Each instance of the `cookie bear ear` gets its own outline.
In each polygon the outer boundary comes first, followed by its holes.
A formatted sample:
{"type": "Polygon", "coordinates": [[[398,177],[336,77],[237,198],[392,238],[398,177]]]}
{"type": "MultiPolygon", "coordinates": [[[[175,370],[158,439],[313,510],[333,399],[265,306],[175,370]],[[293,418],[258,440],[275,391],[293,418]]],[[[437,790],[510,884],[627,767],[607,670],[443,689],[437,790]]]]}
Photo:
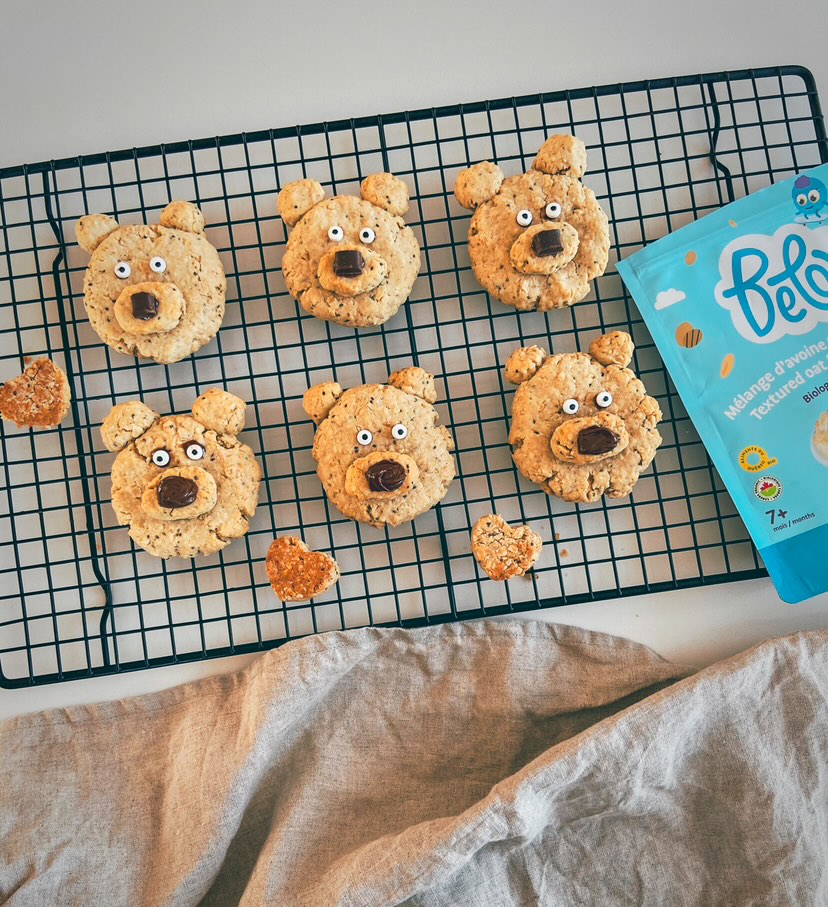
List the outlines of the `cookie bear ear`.
{"type": "Polygon", "coordinates": [[[159,221],[160,225],[169,228],[195,233],[204,233],[204,218],[202,212],[195,204],[185,201],[171,201],[162,212],[159,221]]]}
{"type": "Polygon", "coordinates": [[[325,191],[320,183],[312,179],[304,179],[289,184],[280,191],[277,200],[279,214],[287,225],[292,227],[313,207],[324,199],[325,191]]]}
{"type": "Polygon", "coordinates": [[[326,418],[334,405],[343,393],[342,387],[336,382],[324,382],[313,386],[306,391],[303,398],[303,408],[310,418],[318,425],[326,418]]]}
{"type": "Polygon", "coordinates": [[[360,195],[364,200],[384,209],[393,215],[401,217],[407,212],[409,205],[409,193],[407,185],[400,179],[392,174],[386,172],[369,175],[363,181],[360,188],[360,195]]]}
{"type": "Polygon", "coordinates": [[[396,371],[389,376],[388,384],[408,393],[420,397],[432,405],[436,400],[436,391],[433,375],[418,367],[412,366],[396,371]]]}
{"type": "Polygon", "coordinates": [[[246,403],[238,397],[218,388],[210,388],[197,398],[192,408],[193,418],[207,428],[221,434],[237,435],[244,428],[246,403]]]}
{"type": "Polygon", "coordinates": [[[474,165],[460,172],[455,183],[454,193],[457,200],[464,208],[473,209],[494,197],[499,190],[505,176],[499,166],[491,162],[486,161],[474,165]]]}
{"type": "Polygon", "coordinates": [[[614,331],[598,338],[590,345],[589,352],[592,357],[601,364],[606,366],[612,364],[626,368],[632,360],[635,347],[629,334],[619,331],[614,331]]]}
{"type": "Polygon", "coordinates": [[[132,441],[144,434],[160,416],[140,401],[131,401],[115,405],[101,425],[101,437],[106,448],[113,453],[123,450],[132,441]]]}
{"type": "Polygon", "coordinates": [[[552,175],[564,174],[577,179],[581,178],[586,171],[587,154],[585,144],[579,139],[571,135],[553,135],[547,139],[541,147],[533,164],[533,169],[552,175]]]}
{"type": "Polygon", "coordinates": [[[81,248],[91,254],[99,246],[102,241],[119,227],[117,222],[112,216],[101,214],[91,214],[80,218],[75,229],[77,241],[81,248]]]}
{"type": "Polygon", "coordinates": [[[547,358],[547,352],[538,346],[517,348],[508,358],[504,368],[505,377],[510,383],[518,385],[532,378],[547,358]]]}

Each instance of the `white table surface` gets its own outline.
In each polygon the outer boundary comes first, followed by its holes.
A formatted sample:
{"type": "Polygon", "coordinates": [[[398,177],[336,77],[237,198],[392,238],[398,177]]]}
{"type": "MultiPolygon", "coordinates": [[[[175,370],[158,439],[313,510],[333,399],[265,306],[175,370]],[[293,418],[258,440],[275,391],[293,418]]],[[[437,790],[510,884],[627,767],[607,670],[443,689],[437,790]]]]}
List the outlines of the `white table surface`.
{"type": "MultiPolygon", "coordinates": [[[[6,0],[0,9],[0,166],[84,153],[256,129],[643,78],[793,63],[810,67],[828,107],[828,3],[822,0],[782,4],[775,0],[700,0],[690,5],[647,0],[582,4],[523,3],[483,0],[361,3],[188,0],[144,0],[140,3],[94,0],[49,5],[35,0],[6,0]]],[[[828,627],[828,594],[796,607],[781,603],[768,580],[757,581],[548,610],[530,619],[557,621],[640,639],[671,660],[701,666],[770,637],[802,629],[828,627]]],[[[0,691],[0,718],[44,708],[134,695],[240,667],[257,655],[231,658],[17,691],[0,691]]]]}

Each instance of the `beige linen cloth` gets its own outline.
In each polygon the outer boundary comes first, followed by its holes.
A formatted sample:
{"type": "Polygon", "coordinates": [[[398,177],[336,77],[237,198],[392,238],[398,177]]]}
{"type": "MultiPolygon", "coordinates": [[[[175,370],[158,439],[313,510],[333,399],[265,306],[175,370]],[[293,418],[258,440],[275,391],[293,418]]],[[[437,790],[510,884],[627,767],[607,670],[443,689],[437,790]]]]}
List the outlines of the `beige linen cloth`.
{"type": "Polygon", "coordinates": [[[246,670],[140,698],[27,716],[0,725],[0,900],[11,905],[346,905],[499,906],[511,905],[828,905],[828,632],[805,633],[768,643],[692,677],[636,643],[570,628],[533,623],[480,621],[413,631],[368,629],[311,637],[264,655],[246,670]]]}

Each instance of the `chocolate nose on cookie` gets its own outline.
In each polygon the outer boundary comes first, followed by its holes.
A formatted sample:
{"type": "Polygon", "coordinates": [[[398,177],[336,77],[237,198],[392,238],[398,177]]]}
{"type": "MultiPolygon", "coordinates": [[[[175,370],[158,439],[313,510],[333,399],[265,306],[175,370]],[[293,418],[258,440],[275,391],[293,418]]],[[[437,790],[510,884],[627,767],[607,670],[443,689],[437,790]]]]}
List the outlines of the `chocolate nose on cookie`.
{"type": "Polygon", "coordinates": [[[357,250],[343,250],[335,253],[334,260],[334,273],[339,277],[352,278],[359,277],[365,269],[365,262],[361,253],[357,250]]]}
{"type": "Polygon", "coordinates": [[[406,468],[398,462],[390,460],[382,460],[370,466],[366,472],[366,476],[370,489],[375,492],[390,492],[398,490],[404,483],[406,479],[406,468]]]}
{"type": "Polygon", "coordinates": [[[131,297],[132,313],[135,320],[148,321],[156,317],[158,314],[160,303],[159,299],[150,293],[142,291],[134,293],[131,297]]]}
{"type": "Polygon", "coordinates": [[[607,428],[593,424],[581,430],[578,434],[577,444],[579,453],[583,455],[603,455],[612,451],[619,443],[619,436],[607,428]]]}
{"type": "Polygon", "coordinates": [[[538,232],[532,239],[532,249],[535,255],[539,257],[545,257],[559,254],[564,248],[560,230],[556,229],[545,229],[538,232]]]}
{"type": "Polygon", "coordinates": [[[157,495],[159,506],[163,508],[176,509],[188,506],[194,503],[198,494],[198,485],[194,480],[184,477],[175,475],[164,477],[157,487],[157,495]]]}

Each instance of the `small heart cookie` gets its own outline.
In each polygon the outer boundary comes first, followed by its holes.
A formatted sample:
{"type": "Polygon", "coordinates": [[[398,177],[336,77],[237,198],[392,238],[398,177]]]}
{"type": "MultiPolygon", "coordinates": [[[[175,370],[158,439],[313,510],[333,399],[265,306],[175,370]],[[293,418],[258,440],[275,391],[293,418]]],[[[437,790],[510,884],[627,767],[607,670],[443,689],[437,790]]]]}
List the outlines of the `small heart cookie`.
{"type": "Polygon", "coordinates": [[[269,549],[266,560],[266,567],[269,580],[276,594],[282,601],[289,602],[306,601],[320,595],[338,581],[340,574],[337,562],[327,554],[310,550],[300,538],[285,536],[274,540],[269,549]]]}
{"type": "Polygon", "coordinates": [[[56,428],[67,415],[71,401],[71,390],[65,374],[57,365],[47,358],[42,358],[31,363],[21,375],[4,384],[0,390],[0,413],[3,418],[13,421],[20,427],[47,428],[56,428]]]}
{"type": "Polygon", "coordinates": [[[485,572],[494,580],[503,581],[516,576],[523,575],[535,565],[542,548],[542,541],[539,535],[525,525],[511,526],[497,514],[483,516],[475,524],[472,531],[472,553],[485,572]]]}

